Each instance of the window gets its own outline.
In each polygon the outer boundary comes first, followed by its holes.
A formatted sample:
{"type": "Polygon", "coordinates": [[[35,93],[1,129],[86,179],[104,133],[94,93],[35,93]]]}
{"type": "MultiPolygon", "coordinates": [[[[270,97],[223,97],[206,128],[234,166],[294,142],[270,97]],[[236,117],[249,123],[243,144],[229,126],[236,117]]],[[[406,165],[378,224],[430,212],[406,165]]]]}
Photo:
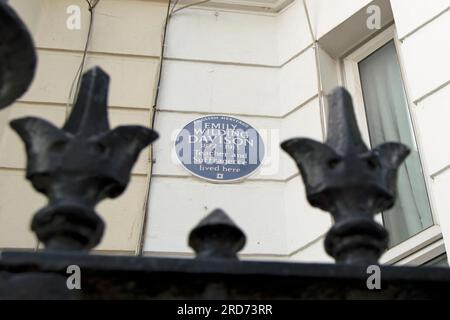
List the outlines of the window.
{"type": "MultiPolygon", "coordinates": [[[[394,26],[392,26],[347,56],[342,61],[343,81],[354,97],[355,111],[365,142],[373,147],[382,143],[391,141],[400,142],[410,147],[411,153],[399,170],[398,179],[398,194],[396,202],[393,208],[384,212],[378,217],[390,234],[390,249],[387,254],[386,262],[395,262],[442,238],[440,231],[433,213],[427,190],[427,176],[423,171],[418,144],[415,136],[413,123],[410,113],[411,106],[409,102],[400,64],[394,26]]],[[[437,256],[445,252],[437,252],[437,256]]]]}
{"type": "Polygon", "coordinates": [[[443,267],[449,267],[447,256],[446,254],[443,254],[439,256],[424,264],[424,266],[443,267]]]}
{"type": "Polygon", "coordinates": [[[401,72],[394,41],[392,40],[358,63],[369,135],[371,145],[375,146],[388,141],[400,142],[408,146],[411,152],[403,165],[399,168],[398,177],[398,191],[396,203],[393,208],[382,213],[383,223],[390,232],[390,246],[397,245],[433,225],[433,220],[421,164],[408,110],[408,103],[402,79],[401,72]]]}

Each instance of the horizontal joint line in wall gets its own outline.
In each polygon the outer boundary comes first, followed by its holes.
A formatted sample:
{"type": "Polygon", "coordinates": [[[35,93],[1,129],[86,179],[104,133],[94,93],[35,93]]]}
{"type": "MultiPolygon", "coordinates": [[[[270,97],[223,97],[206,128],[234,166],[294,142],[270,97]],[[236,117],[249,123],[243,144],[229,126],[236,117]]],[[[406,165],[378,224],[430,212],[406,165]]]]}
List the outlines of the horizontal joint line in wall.
{"type": "MultiPolygon", "coordinates": [[[[172,251],[144,251],[144,256],[149,257],[187,257],[194,258],[195,254],[190,252],[172,251]]],[[[253,253],[249,252],[251,253],[239,253],[238,256],[243,258],[250,257],[273,258],[288,258],[289,256],[288,254],[266,253],[253,253]]]]}
{"type": "Polygon", "coordinates": [[[299,174],[298,172],[294,174],[284,180],[285,182],[289,182],[294,179],[300,176],[300,172],[299,174]]]}
{"type": "Polygon", "coordinates": [[[446,82],[433,89],[424,95],[414,101],[415,106],[416,105],[422,102],[429,97],[441,90],[448,86],[450,84],[450,80],[447,80],[446,82]]]}
{"type": "Polygon", "coordinates": [[[326,233],[324,233],[304,245],[299,248],[296,249],[289,254],[288,253],[288,257],[291,257],[302,251],[307,249],[313,245],[317,243],[321,240],[326,236],[326,233]]]}
{"type": "Polygon", "coordinates": [[[24,172],[27,170],[23,167],[10,167],[0,166],[0,173],[1,171],[16,172],[24,172]]]}
{"type": "Polygon", "coordinates": [[[94,249],[90,252],[97,254],[109,255],[114,256],[118,255],[131,256],[135,256],[135,250],[129,249],[120,250],[108,249],[101,248],[99,249],[94,249]]]}
{"type": "MultiPolygon", "coordinates": [[[[235,182],[225,183],[217,183],[209,182],[212,184],[228,184],[230,185],[241,184],[245,182],[253,182],[257,183],[262,182],[266,182],[283,183],[288,182],[300,174],[294,174],[296,175],[290,177],[286,179],[281,179],[259,178],[250,178],[235,182]]],[[[152,174],[153,179],[154,178],[159,178],[180,179],[186,179],[193,180],[201,182],[205,182],[206,181],[200,179],[200,178],[190,175],[183,175],[177,174],[179,175],[163,174],[152,174]]]]}
{"type": "MultiPolygon", "coordinates": [[[[289,253],[256,253],[252,252],[244,253],[240,253],[238,257],[256,257],[267,258],[271,257],[284,258],[290,258],[302,251],[307,249],[321,240],[325,237],[325,233],[312,240],[306,244],[296,249],[289,253]]],[[[189,252],[182,252],[178,251],[174,252],[166,251],[144,251],[144,256],[159,256],[157,257],[174,255],[177,256],[194,257],[194,254],[189,252]]]]}
{"type": "MultiPolygon", "coordinates": [[[[57,102],[35,101],[27,100],[23,99],[19,99],[14,103],[20,103],[34,105],[49,106],[53,106],[66,108],[67,107],[67,103],[57,102]]],[[[117,106],[111,105],[107,108],[112,109],[122,110],[143,111],[151,111],[153,107],[149,106],[134,107],[130,106],[117,106]]]]}
{"type": "Polygon", "coordinates": [[[147,173],[135,172],[130,174],[133,176],[131,177],[145,177],[143,178],[147,177],[147,173]]]}
{"type": "Polygon", "coordinates": [[[294,113],[302,108],[306,105],[318,98],[319,98],[319,94],[316,94],[306,100],[296,107],[280,117],[281,118],[283,119],[288,117],[290,115],[294,113]]]}
{"type": "MultiPolygon", "coordinates": [[[[90,50],[86,53],[93,55],[111,56],[115,57],[136,58],[142,59],[159,60],[159,56],[149,55],[126,53],[118,53],[110,52],[94,51],[90,50]]],[[[78,54],[82,55],[84,51],[83,50],[73,49],[58,48],[44,47],[37,47],[38,52],[39,51],[55,52],[64,53],[69,53],[78,54]]]]}
{"type": "Polygon", "coordinates": [[[169,61],[188,62],[197,63],[211,64],[228,65],[247,67],[253,67],[264,68],[277,69],[281,66],[273,65],[260,64],[250,63],[239,62],[225,61],[218,61],[212,60],[194,59],[183,58],[169,57],[164,57],[164,61],[169,61]]]}
{"type": "Polygon", "coordinates": [[[440,17],[446,13],[450,10],[450,6],[448,7],[420,25],[400,38],[399,40],[403,43],[407,38],[414,34],[418,31],[431,23],[436,20],[440,17]]]}
{"type": "MultiPolygon", "coordinates": [[[[26,170],[26,168],[24,167],[16,167],[0,166],[0,173],[1,171],[16,172],[25,172],[26,170]]],[[[135,177],[146,177],[147,175],[147,173],[134,172],[133,171],[131,175],[135,177]]]]}
{"type": "MultiPolygon", "coordinates": [[[[151,257],[171,257],[175,256],[186,257],[195,257],[195,253],[176,251],[144,251],[144,256],[151,257]]],[[[248,257],[277,258],[289,258],[289,254],[265,253],[253,253],[249,252],[251,253],[239,253],[238,256],[241,257],[248,257]]]]}
{"type": "Polygon", "coordinates": [[[233,113],[226,112],[200,111],[183,110],[159,109],[158,107],[157,112],[172,113],[188,114],[207,115],[216,115],[237,116],[248,117],[263,118],[278,119],[282,118],[280,116],[255,114],[233,113]]]}
{"type": "Polygon", "coordinates": [[[235,113],[226,112],[208,111],[181,110],[169,109],[158,108],[155,110],[159,112],[172,113],[188,114],[207,115],[218,115],[237,116],[248,117],[261,118],[280,119],[284,119],[299,110],[306,105],[320,96],[318,94],[314,94],[313,96],[307,99],[299,105],[285,114],[280,116],[272,115],[255,114],[235,113]]]}
{"type": "Polygon", "coordinates": [[[289,58],[284,62],[280,64],[276,65],[263,64],[251,63],[240,62],[230,61],[222,61],[202,59],[179,58],[177,57],[164,57],[164,61],[174,61],[185,62],[200,63],[211,64],[228,65],[246,67],[254,67],[274,69],[280,69],[282,68],[310,49],[315,45],[312,43],[289,58]]]}
{"type": "Polygon", "coordinates": [[[279,68],[281,68],[288,64],[304,53],[310,49],[314,47],[315,43],[314,42],[312,43],[303,49],[296,53],[279,66],[279,68]]]}
{"type": "Polygon", "coordinates": [[[438,177],[438,176],[442,174],[450,169],[450,164],[449,164],[447,165],[446,165],[440,169],[439,169],[430,175],[431,179],[433,179],[433,180],[438,177]]]}

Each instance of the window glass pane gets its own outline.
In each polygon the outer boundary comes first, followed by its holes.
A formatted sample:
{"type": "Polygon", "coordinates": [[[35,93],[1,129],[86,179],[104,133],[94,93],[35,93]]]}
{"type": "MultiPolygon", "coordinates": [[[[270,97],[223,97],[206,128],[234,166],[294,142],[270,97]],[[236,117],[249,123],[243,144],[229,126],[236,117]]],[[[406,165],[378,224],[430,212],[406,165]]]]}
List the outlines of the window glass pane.
{"type": "Polygon", "coordinates": [[[448,255],[444,254],[440,256],[439,256],[428,262],[423,265],[425,266],[442,267],[449,267],[447,256],[448,255]]]}
{"type": "Polygon", "coordinates": [[[360,74],[371,144],[375,146],[385,142],[400,142],[406,145],[411,149],[411,153],[399,170],[398,181],[398,196],[394,207],[383,213],[383,223],[390,233],[390,246],[394,246],[425,229],[433,225],[432,215],[419,156],[408,111],[408,104],[403,84],[400,67],[398,61],[395,45],[392,41],[387,44],[359,63],[360,74]]]}

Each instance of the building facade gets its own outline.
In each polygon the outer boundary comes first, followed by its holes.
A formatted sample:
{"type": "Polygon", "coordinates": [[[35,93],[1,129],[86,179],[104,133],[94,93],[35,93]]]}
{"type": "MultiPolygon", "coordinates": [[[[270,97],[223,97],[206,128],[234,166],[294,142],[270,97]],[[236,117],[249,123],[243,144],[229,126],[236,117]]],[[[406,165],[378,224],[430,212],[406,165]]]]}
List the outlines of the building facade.
{"type": "Polygon", "coordinates": [[[111,125],[136,124],[154,127],[162,137],[143,153],[133,169],[132,181],[125,194],[115,201],[104,201],[98,208],[107,226],[103,242],[95,249],[102,253],[159,256],[192,256],[186,241],[189,231],[201,218],[216,208],[223,208],[247,234],[247,245],[241,253],[242,259],[323,262],[331,261],[323,249],[323,239],[331,224],[330,215],[308,205],[298,170],[290,157],[279,149],[280,142],[293,137],[307,137],[323,142],[327,132],[327,95],[335,86],[345,86],[353,96],[360,129],[367,144],[373,146],[386,141],[398,141],[408,145],[412,152],[399,174],[399,194],[396,206],[378,217],[391,234],[390,248],[381,260],[385,263],[407,264],[446,263],[446,247],[450,246],[450,151],[447,141],[450,131],[447,120],[450,115],[446,105],[450,99],[450,44],[445,39],[450,26],[450,0],[304,0],[214,0],[183,8],[193,2],[169,3],[165,0],[100,0],[92,11],[91,31],[85,64],[81,63],[89,31],[91,14],[85,0],[9,0],[33,33],[39,56],[38,70],[31,88],[14,106],[0,113],[0,248],[39,249],[40,245],[29,229],[30,218],[45,203],[45,198],[36,193],[24,178],[25,154],[22,144],[7,124],[10,120],[27,115],[35,115],[62,125],[73,102],[78,70],[99,65],[112,76],[109,99],[111,125]],[[225,115],[241,119],[258,130],[264,141],[266,149],[264,161],[258,172],[243,180],[233,183],[212,183],[193,176],[178,162],[174,146],[177,134],[189,121],[209,115],[225,115]]]}

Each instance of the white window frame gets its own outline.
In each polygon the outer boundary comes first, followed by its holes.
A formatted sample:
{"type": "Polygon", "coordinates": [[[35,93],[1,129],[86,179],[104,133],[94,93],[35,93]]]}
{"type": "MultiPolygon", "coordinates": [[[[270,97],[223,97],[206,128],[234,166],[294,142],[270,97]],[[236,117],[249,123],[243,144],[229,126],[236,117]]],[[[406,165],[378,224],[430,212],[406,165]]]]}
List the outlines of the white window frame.
{"type": "MultiPolygon", "coordinates": [[[[397,264],[420,265],[444,253],[445,249],[443,241],[438,217],[435,213],[436,207],[432,196],[430,187],[432,180],[422,157],[420,157],[423,151],[417,131],[415,115],[412,109],[414,105],[410,97],[401,56],[401,44],[398,39],[395,25],[391,25],[373,38],[347,55],[340,59],[339,69],[342,82],[352,95],[354,103],[356,117],[364,141],[370,146],[369,132],[367,122],[360,76],[358,63],[380,48],[394,39],[408,102],[408,111],[411,121],[414,135],[423,169],[426,188],[430,204],[434,225],[424,230],[405,241],[389,249],[379,261],[384,264],[397,264]]],[[[382,217],[380,213],[375,219],[382,224],[382,217]]]]}

